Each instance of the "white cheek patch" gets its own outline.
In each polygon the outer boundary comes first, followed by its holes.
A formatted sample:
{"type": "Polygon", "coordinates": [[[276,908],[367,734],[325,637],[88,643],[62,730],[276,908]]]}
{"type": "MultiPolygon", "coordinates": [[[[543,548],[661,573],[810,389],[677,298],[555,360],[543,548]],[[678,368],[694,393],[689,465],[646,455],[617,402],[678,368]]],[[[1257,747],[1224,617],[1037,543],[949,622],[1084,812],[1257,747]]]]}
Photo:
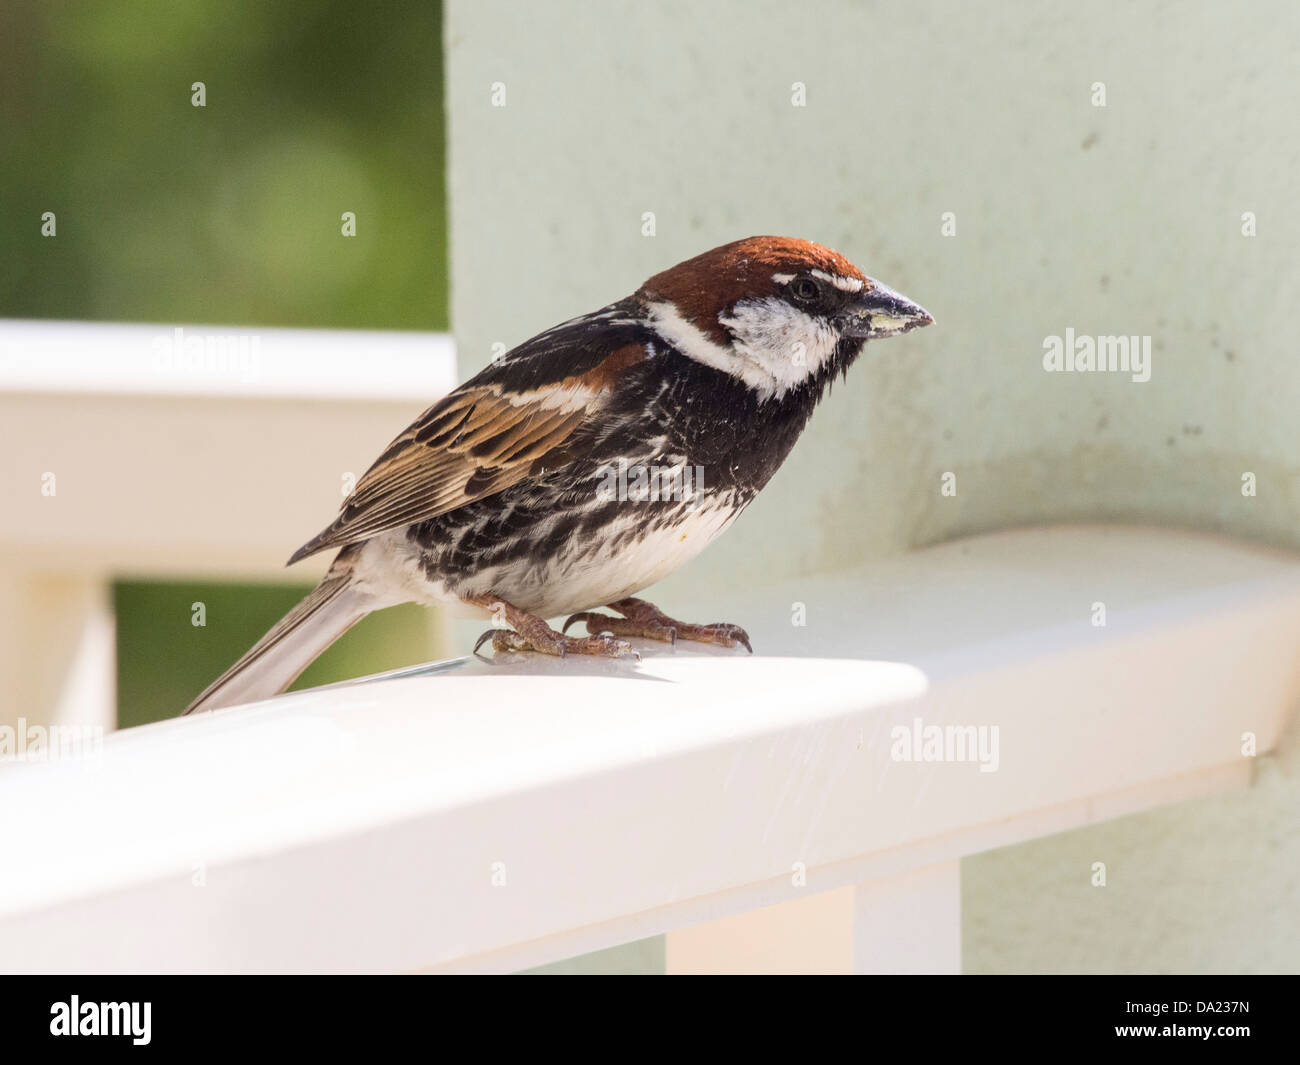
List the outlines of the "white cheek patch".
{"type": "Polygon", "coordinates": [[[651,323],[660,336],[685,355],[740,380],[764,399],[780,397],[815,374],[833,354],[840,337],[825,321],[811,316],[776,298],[738,301],[730,317],[720,317],[719,322],[736,337],[732,345],[719,345],[681,315],[671,302],[650,304],[651,323]]]}
{"type": "Polygon", "coordinates": [[[805,382],[832,357],[840,336],[826,321],[808,314],[778,298],[738,301],[730,315],[719,320],[735,337],[734,350],[763,386],[750,385],[767,396],[780,396],[805,382]]]}

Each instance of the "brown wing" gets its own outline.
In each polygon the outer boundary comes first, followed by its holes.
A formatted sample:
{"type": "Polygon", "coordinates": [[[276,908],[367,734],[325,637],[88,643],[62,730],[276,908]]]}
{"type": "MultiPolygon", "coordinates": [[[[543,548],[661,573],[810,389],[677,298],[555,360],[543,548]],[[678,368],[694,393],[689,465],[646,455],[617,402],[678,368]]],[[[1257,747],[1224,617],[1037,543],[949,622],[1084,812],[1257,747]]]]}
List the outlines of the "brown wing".
{"type": "Polygon", "coordinates": [[[564,324],[528,341],[434,405],[392,443],[358,483],[333,524],[302,547],[289,559],[291,564],[318,551],[364,540],[381,532],[428,520],[472,501],[497,493],[529,476],[546,455],[565,444],[571,454],[578,429],[599,420],[626,373],[655,354],[654,339],[639,322],[627,316],[621,303],[564,324]]]}
{"type": "Polygon", "coordinates": [[[500,491],[526,477],[537,461],[571,437],[575,430],[604,405],[602,393],[594,393],[576,377],[568,388],[560,385],[523,393],[506,392],[499,385],[463,386],[429,409],[387,448],[383,456],[363,475],[333,524],[294,553],[289,564],[318,551],[366,539],[380,532],[427,520],[474,500],[500,491]]]}

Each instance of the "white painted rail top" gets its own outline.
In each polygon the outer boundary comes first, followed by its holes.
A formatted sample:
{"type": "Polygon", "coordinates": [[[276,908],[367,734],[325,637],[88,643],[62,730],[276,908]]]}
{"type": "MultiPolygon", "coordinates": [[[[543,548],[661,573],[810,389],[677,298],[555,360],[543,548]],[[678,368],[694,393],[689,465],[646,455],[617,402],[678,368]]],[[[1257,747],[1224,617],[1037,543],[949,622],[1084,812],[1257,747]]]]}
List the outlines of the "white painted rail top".
{"type": "Polygon", "coordinates": [[[455,387],[455,349],[451,335],[422,332],[279,328],[237,325],[0,320],[0,392],[102,394],[226,396],[368,400],[409,400],[413,395],[435,397],[455,387]]]}
{"type": "Polygon", "coordinates": [[[0,767],[0,968],[11,971],[509,970],[940,861],[1250,780],[1241,737],[1253,732],[1261,753],[1273,746],[1300,691],[1300,562],[1292,557],[1204,537],[1147,529],[1067,527],[1004,533],[927,549],[849,574],[802,580],[705,609],[748,625],[760,656],[648,648],[640,664],[573,659],[448,662],[423,674],[333,687],[111,735],[93,759],[0,767]],[[995,760],[900,761],[902,737],[935,725],[996,729],[995,760]],[[793,602],[805,604],[807,625],[791,626],[793,602]]]}

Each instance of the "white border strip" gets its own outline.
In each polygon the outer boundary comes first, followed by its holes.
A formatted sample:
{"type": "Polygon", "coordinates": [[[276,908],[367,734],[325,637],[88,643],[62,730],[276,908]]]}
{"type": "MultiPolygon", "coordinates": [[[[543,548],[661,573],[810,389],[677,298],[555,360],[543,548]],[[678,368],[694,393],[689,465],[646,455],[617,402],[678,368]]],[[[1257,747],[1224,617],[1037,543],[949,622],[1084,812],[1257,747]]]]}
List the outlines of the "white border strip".
{"type": "Polygon", "coordinates": [[[0,320],[0,392],[13,392],[309,398],[353,400],[399,400],[444,394],[457,384],[454,338],[444,333],[290,329],[235,325],[219,326],[16,320],[0,320]]]}

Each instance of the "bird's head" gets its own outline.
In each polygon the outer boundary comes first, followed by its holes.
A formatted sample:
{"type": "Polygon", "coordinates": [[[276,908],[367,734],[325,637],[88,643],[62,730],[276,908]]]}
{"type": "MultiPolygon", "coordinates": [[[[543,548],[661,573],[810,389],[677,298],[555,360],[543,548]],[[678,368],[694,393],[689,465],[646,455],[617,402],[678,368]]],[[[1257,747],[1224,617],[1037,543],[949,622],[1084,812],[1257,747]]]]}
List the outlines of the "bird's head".
{"type": "Polygon", "coordinates": [[[924,309],[862,272],[837,252],[818,244],[793,238],[758,236],[717,247],[650,278],[637,293],[656,331],[686,356],[736,377],[765,400],[808,385],[819,386],[855,359],[866,340],[903,333],[934,321],[924,309]]]}

